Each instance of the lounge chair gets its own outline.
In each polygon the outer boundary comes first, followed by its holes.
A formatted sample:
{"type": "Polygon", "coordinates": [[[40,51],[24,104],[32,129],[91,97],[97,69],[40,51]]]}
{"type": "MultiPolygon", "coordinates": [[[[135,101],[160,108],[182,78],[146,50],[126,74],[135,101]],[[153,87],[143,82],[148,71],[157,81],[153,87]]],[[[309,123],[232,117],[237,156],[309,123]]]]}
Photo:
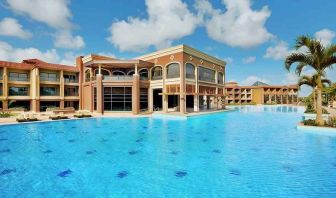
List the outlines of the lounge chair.
{"type": "Polygon", "coordinates": [[[60,115],[59,115],[54,114],[48,117],[52,120],[69,119],[68,118],[68,116],[65,116],[64,113],[61,112],[60,115]]]}
{"type": "Polygon", "coordinates": [[[27,122],[26,118],[25,118],[24,114],[19,114],[17,118],[16,119],[17,122],[27,122]]]}
{"type": "Polygon", "coordinates": [[[29,121],[38,121],[38,120],[33,113],[32,113],[28,115],[28,118],[26,118],[28,122],[29,121]]]}

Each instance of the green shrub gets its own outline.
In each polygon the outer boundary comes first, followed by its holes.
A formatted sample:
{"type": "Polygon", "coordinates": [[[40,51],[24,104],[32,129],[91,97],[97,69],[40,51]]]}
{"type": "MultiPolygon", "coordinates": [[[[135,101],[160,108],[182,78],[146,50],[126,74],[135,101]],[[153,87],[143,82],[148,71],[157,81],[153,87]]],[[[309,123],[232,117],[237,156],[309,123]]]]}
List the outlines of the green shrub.
{"type": "Polygon", "coordinates": [[[7,118],[12,116],[12,114],[11,113],[2,111],[1,113],[0,111],[0,118],[7,118]]]}
{"type": "Polygon", "coordinates": [[[317,126],[317,125],[314,119],[306,119],[308,120],[304,120],[303,123],[304,125],[311,126],[317,126]]]}

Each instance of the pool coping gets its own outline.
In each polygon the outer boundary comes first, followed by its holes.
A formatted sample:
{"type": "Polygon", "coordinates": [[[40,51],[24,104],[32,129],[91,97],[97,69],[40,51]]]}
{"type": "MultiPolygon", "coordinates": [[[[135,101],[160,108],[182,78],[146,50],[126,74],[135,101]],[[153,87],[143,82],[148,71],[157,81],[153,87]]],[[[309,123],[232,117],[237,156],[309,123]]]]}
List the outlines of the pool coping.
{"type": "Polygon", "coordinates": [[[309,126],[305,125],[301,122],[297,124],[297,129],[300,130],[304,131],[307,130],[313,130],[319,132],[330,132],[335,133],[336,136],[336,128],[327,127],[311,126],[309,126]]]}
{"type": "Polygon", "coordinates": [[[227,112],[235,111],[237,109],[231,108],[227,109],[217,110],[212,111],[200,112],[197,112],[184,114],[176,113],[170,112],[172,113],[155,113],[151,114],[151,117],[157,119],[164,118],[162,119],[169,118],[180,120],[185,120],[191,117],[201,116],[218,113],[227,112]]]}

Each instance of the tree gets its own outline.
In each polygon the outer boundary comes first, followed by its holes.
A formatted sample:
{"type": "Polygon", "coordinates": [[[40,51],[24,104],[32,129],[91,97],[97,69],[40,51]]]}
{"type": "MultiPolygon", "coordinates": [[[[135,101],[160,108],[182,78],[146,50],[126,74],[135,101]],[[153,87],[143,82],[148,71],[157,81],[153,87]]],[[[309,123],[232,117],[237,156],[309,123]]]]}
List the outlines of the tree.
{"type": "Polygon", "coordinates": [[[286,57],[285,61],[285,65],[286,69],[290,71],[291,66],[295,63],[297,64],[295,71],[300,77],[302,72],[305,68],[309,67],[315,70],[316,74],[316,92],[317,96],[316,103],[316,124],[320,126],[325,125],[322,116],[322,90],[323,86],[322,81],[322,77],[325,76],[327,69],[332,67],[336,62],[336,45],[331,45],[325,46],[318,40],[312,38],[308,36],[299,36],[296,41],[295,49],[298,50],[304,48],[305,52],[301,52],[297,51],[292,53],[286,57]]]}
{"type": "MultiPolygon", "coordinates": [[[[316,74],[315,74],[312,76],[304,75],[299,78],[298,82],[298,86],[301,87],[302,85],[306,85],[310,87],[312,87],[313,91],[312,92],[312,100],[314,108],[315,111],[317,106],[316,103],[316,91],[318,75],[316,74]]],[[[330,86],[332,83],[329,79],[323,78],[321,81],[324,88],[326,84],[330,86]]],[[[324,76],[325,75],[321,76],[324,77],[324,76]]]]}

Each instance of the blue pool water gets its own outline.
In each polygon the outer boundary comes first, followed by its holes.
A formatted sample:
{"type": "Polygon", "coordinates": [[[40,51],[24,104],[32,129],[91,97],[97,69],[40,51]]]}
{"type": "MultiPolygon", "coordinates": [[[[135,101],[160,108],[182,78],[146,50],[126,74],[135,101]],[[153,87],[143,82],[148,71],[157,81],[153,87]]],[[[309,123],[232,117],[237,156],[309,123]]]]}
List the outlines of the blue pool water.
{"type": "Polygon", "coordinates": [[[5,126],[0,126],[0,197],[336,197],[336,137],[299,131],[295,127],[302,115],[302,110],[294,107],[242,107],[234,111],[194,117],[183,120],[170,120],[146,118],[128,119],[105,118],[5,126]]]}

